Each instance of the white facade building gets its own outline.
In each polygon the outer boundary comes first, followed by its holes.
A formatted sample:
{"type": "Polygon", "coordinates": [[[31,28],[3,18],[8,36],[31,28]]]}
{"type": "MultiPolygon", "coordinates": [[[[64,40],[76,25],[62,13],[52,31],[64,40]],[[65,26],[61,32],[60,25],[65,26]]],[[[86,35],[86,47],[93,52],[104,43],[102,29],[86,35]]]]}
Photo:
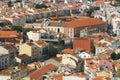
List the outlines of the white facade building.
{"type": "Polygon", "coordinates": [[[62,64],[64,65],[68,64],[75,68],[76,68],[77,64],[75,63],[79,60],[74,56],[73,56],[70,54],[63,54],[62,59],[62,64]]]}
{"type": "Polygon", "coordinates": [[[29,40],[37,41],[40,40],[41,36],[41,33],[40,32],[36,32],[35,30],[35,32],[31,31],[29,32],[27,32],[27,37],[28,35],[29,40]]]}
{"type": "Polygon", "coordinates": [[[79,52],[78,55],[80,58],[85,59],[92,58],[90,54],[85,52],[79,52]]]}
{"type": "Polygon", "coordinates": [[[114,17],[113,19],[112,17],[112,22],[111,23],[113,27],[113,32],[118,35],[116,36],[119,36],[120,34],[120,18],[118,17],[114,17]]]}

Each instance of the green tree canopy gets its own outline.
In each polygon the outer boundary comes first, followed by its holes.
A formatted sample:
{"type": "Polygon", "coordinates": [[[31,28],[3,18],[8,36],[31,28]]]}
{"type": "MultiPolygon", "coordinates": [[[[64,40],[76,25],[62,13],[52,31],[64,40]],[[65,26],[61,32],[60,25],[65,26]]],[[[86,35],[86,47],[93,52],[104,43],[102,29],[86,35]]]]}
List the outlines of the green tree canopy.
{"type": "Polygon", "coordinates": [[[49,7],[44,4],[35,4],[35,8],[39,9],[43,8],[47,8],[49,7]]]}
{"type": "Polygon", "coordinates": [[[22,26],[13,26],[12,25],[11,30],[16,30],[18,32],[22,32],[22,26]]]}
{"type": "Polygon", "coordinates": [[[48,47],[48,50],[49,56],[53,57],[54,55],[55,57],[58,52],[57,50],[51,42],[48,47]]]}
{"type": "Polygon", "coordinates": [[[111,59],[116,60],[116,53],[112,53],[111,55],[111,59]]]}
{"type": "Polygon", "coordinates": [[[17,60],[15,59],[14,59],[10,61],[10,65],[11,67],[16,66],[18,66],[19,63],[15,61],[17,60]]]}
{"type": "Polygon", "coordinates": [[[11,30],[14,30],[18,32],[25,32],[25,33],[30,31],[34,29],[22,28],[22,26],[13,26],[12,25],[11,30]]]}
{"type": "Polygon", "coordinates": [[[8,4],[8,7],[12,7],[13,5],[12,1],[10,1],[6,4],[8,4]]]}

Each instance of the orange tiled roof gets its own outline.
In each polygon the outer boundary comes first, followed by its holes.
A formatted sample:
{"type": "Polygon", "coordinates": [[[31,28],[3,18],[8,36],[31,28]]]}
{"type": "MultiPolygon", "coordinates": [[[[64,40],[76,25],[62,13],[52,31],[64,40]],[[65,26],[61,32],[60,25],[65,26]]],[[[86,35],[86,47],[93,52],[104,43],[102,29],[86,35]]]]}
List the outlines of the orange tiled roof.
{"type": "Polygon", "coordinates": [[[41,62],[34,62],[34,64],[40,68],[41,66],[41,62]]]}
{"type": "Polygon", "coordinates": [[[57,80],[64,80],[62,79],[63,75],[61,74],[57,74],[59,75],[55,75],[54,78],[57,80]]]}
{"type": "Polygon", "coordinates": [[[61,52],[65,54],[74,54],[73,49],[67,48],[68,49],[63,49],[61,52]]]}
{"type": "Polygon", "coordinates": [[[87,76],[84,74],[77,74],[73,75],[75,76],[83,78],[87,76]]]}
{"type": "Polygon", "coordinates": [[[26,68],[31,71],[32,70],[34,70],[34,68],[30,66],[27,66],[26,68]]]}
{"type": "Polygon", "coordinates": [[[101,77],[103,76],[98,76],[93,79],[94,80],[113,80],[111,78],[101,77]]]}
{"type": "Polygon", "coordinates": [[[73,28],[82,27],[95,25],[104,24],[105,22],[99,19],[91,18],[78,18],[80,19],[76,19],[69,22],[66,22],[64,25],[64,27],[72,27],[73,28]]]}
{"type": "MultiPolygon", "coordinates": [[[[3,74],[3,75],[11,75],[18,72],[18,71],[14,72],[15,69],[15,67],[14,68],[8,68],[8,69],[3,70],[0,72],[0,74],[3,74]]],[[[18,65],[17,67],[19,68],[15,70],[19,70],[20,71],[20,70],[25,70],[26,69],[26,66],[22,64],[18,65]],[[21,69],[19,70],[19,69],[21,69]]]]}
{"type": "Polygon", "coordinates": [[[33,79],[38,80],[41,76],[50,71],[51,71],[51,70],[56,68],[56,66],[52,64],[48,64],[43,67],[28,75],[33,79]]]}
{"type": "Polygon", "coordinates": [[[3,23],[7,22],[11,22],[7,20],[0,20],[0,23],[4,22],[3,23]]]}
{"type": "Polygon", "coordinates": [[[32,46],[35,44],[31,42],[30,42],[28,43],[27,44],[27,45],[32,46]]]}
{"type": "Polygon", "coordinates": [[[75,49],[79,49],[79,48],[83,50],[91,51],[91,41],[88,39],[75,39],[73,42],[73,48],[75,49]]]}
{"type": "Polygon", "coordinates": [[[0,31],[0,35],[17,35],[18,34],[17,31],[0,31]]]}
{"type": "Polygon", "coordinates": [[[11,29],[7,26],[3,26],[5,27],[2,27],[2,31],[7,31],[11,29]]]}
{"type": "Polygon", "coordinates": [[[21,54],[17,56],[17,57],[21,59],[30,57],[26,54],[21,54]]]}
{"type": "Polygon", "coordinates": [[[105,4],[103,0],[98,0],[94,2],[98,5],[104,6],[105,4]]]}
{"type": "Polygon", "coordinates": [[[12,48],[13,46],[11,44],[7,44],[3,46],[5,47],[4,48],[8,50],[12,48]]]}
{"type": "Polygon", "coordinates": [[[0,31],[0,38],[12,38],[17,36],[18,35],[17,31],[0,31]]]}
{"type": "Polygon", "coordinates": [[[47,43],[41,40],[37,40],[39,41],[34,41],[39,45],[46,46],[47,44],[47,43]]]}

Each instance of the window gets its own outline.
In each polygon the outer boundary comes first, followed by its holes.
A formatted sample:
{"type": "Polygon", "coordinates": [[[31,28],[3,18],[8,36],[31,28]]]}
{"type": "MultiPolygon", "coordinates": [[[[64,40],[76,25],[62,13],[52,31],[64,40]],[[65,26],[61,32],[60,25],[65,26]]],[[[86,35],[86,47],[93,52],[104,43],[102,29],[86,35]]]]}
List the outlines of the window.
{"type": "Polygon", "coordinates": [[[59,27],[57,32],[61,32],[60,31],[59,27]]]}

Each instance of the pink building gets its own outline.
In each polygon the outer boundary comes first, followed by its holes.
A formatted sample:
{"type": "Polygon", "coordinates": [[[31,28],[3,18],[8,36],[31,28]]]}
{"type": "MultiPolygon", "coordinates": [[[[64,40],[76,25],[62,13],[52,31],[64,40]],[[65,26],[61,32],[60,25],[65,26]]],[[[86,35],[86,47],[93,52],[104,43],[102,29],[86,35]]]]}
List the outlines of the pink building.
{"type": "Polygon", "coordinates": [[[100,69],[107,70],[112,70],[113,69],[112,65],[112,62],[108,60],[99,60],[99,63],[100,69]]]}

